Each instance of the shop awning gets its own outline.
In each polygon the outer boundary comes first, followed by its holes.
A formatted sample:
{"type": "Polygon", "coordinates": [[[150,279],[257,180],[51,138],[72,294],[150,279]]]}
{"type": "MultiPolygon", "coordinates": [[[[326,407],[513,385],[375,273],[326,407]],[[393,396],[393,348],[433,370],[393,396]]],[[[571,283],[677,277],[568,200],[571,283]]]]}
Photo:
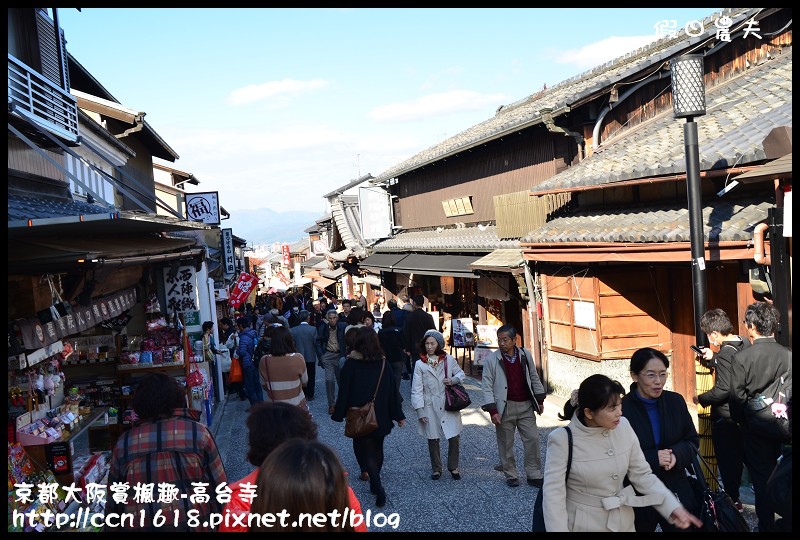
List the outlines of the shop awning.
{"type": "Polygon", "coordinates": [[[524,262],[524,258],[520,249],[498,249],[468,265],[474,270],[502,272],[507,273],[515,273],[520,272],[524,262]]]}
{"type": "Polygon", "coordinates": [[[326,260],[325,256],[313,256],[300,263],[302,268],[309,268],[316,267],[317,264],[326,260]]]}
{"type": "Polygon", "coordinates": [[[113,236],[74,237],[56,235],[52,237],[9,239],[8,266],[10,273],[88,268],[98,264],[117,267],[194,257],[203,252],[204,248],[186,249],[195,246],[195,239],[177,238],[167,238],[152,236],[113,236]]]}
{"type": "Polygon", "coordinates": [[[332,270],[324,270],[320,271],[321,276],[329,279],[338,280],[338,278],[347,272],[347,270],[340,267],[332,270]]]}
{"type": "Polygon", "coordinates": [[[369,275],[354,277],[353,282],[356,283],[368,283],[368,284],[376,287],[381,286],[382,282],[380,276],[373,275],[371,274],[367,274],[369,275]]]}
{"type": "Polygon", "coordinates": [[[313,281],[313,285],[321,289],[324,289],[333,284],[337,282],[335,280],[331,280],[323,277],[318,277],[320,278],[315,278],[313,281]]]}
{"type": "Polygon", "coordinates": [[[750,183],[762,181],[771,181],[777,178],[791,178],[792,174],[792,154],[788,154],[758,167],[741,175],[732,178],[739,183],[750,183]]]}
{"type": "Polygon", "coordinates": [[[470,269],[470,264],[479,259],[475,256],[446,254],[415,254],[413,253],[408,255],[393,267],[393,272],[410,273],[428,275],[462,277],[463,278],[476,278],[480,277],[470,269]]]}
{"type": "Polygon", "coordinates": [[[368,256],[359,263],[359,267],[367,269],[374,272],[388,271],[391,272],[394,266],[409,255],[406,253],[375,253],[375,254],[368,256]]]}

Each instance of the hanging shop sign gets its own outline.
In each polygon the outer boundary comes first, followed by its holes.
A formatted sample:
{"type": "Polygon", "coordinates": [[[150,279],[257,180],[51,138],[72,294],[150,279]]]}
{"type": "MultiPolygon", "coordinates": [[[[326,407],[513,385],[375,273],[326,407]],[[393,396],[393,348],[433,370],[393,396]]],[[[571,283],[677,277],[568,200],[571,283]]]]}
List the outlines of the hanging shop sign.
{"type": "Polygon", "coordinates": [[[100,298],[94,299],[90,306],[72,306],[72,313],[44,324],[36,317],[15,320],[14,324],[18,331],[25,349],[39,349],[60,341],[65,337],[76,334],[93,327],[107,320],[117,317],[124,311],[133,307],[137,302],[135,289],[131,288],[100,298]]]}
{"type": "Polygon", "coordinates": [[[224,275],[227,279],[235,274],[235,256],[232,236],[233,236],[231,228],[221,229],[222,235],[223,258],[224,270],[224,275]]]}
{"type": "Polygon", "coordinates": [[[173,267],[169,266],[163,268],[163,273],[166,295],[166,310],[167,314],[173,314],[193,310],[198,310],[199,303],[196,270],[194,265],[173,267]]]}
{"type": "Polygon", "coordinates": [[[192,221],[198,221],[210,225],[219,225],[221,221],[218,192],[199,192],[186,194],[186,210],[187,220],[192,221]]]}
{"type": "Polygon", "coordinates": [[[288,244],[282,244],[281,248],[282,252],[282,265],[285,267],[289,267],[291,262],[290,255],[290,249],[288,244]]]}
{"type": "Polygon", "coordinates": [[[230,305],[237,309],[244,303],[252,291],[257,286],[258,278],[256,275],[242,272],[239,277],[236,284],[231,292],[229,301],[230,305]]]}

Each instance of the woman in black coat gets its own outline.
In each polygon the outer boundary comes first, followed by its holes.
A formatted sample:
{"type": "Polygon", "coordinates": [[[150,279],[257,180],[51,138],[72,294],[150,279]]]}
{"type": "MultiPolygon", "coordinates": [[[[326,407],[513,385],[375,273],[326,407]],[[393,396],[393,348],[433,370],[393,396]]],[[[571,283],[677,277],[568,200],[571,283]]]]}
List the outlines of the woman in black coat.
{"type": "Polygon", "coordinates": [[[367,436],[357,438],[353,438],[353,451],[361,469],[369,474],[370,491],[376,495],[376,506],[383,507],[386,502],[386,492],[382,485],[380,475],[384,459],[383,443],[385,438],[393,428],[395,422],[400,426],[404,426],[405,420],[393,374],[385,358],[380,346],[377,333],[370,327],[361,327],[352,331],[357,332],[354,349],[349,355],[340,373],[338,394],[331,419],[342,423],[349,407],[359,407],[372,400],[375,394],[375,412],[379,427],[367,436]]]}
{"type": "MultiPolygon", "coordinates": [[[[639,438],[641,448],[654,474],[676,495],[690,513],[700,515],[699,502],[685,472],[686,468],[692,469],[699,446],[699,437],[684,399],[680,394],[664,389],[668,375],[669,361],[663,353],[651,348],[643,348],[636,351],[631,358],[630,371],[633,381],[629,393],[622,398],[622,413],[628,420],[639,438]]],[[[670,524],[651,507],[635,507],[635,532],[654,532],[658,523],[664,532],[680,530],[670,524]]]]}

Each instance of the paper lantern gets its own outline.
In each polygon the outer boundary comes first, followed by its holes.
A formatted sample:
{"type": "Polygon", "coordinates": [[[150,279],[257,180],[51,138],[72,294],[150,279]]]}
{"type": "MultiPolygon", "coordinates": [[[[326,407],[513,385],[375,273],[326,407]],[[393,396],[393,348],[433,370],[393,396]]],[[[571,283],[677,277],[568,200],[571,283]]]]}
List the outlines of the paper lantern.
{"type": "Polygon", "coordinates": [[[454,290],[454,286],[455,282],[454,277],[450,276],[441,276],[440,281],[441,289],[442,293],[448,295],[453,294],[454,290]]]}

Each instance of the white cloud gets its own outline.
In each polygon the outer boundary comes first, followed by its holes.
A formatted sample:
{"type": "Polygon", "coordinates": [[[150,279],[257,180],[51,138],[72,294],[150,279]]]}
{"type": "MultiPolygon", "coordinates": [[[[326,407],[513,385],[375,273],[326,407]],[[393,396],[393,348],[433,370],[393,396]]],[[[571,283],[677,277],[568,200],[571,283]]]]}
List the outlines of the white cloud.
{"type": "Polygon", "coordinates": [[[271,81],[260,84],[249,85],[232,91],[228,97],[228,102],[233,105],[241,105],[269,99],[276,97],[283,97],[316,90],[327,87],[330,83],[322,79],[315,79],[306,81],[302,81],[293,79],[285,79],[277,81],[271,81]]]}
{"type": "Polygon", "coordinates": [[[613,36],[577,49],[570,49],[562,51],[552,51],[551,58],[557,63],[574,65],[581,70],[587,70],[624,55],[657,39],[657,35],[646,35],[642,36],[627,36],[623,37],[613,36]]]}
{"type": "Polygon", "coordinates": [[[411,101],[394,103],[374,108],[369,114],[370,118],[378,122],[403,122],[421,119],[430,119],[431,117],[442,116],[464,111],[480,110],[488,105],[495,106],[502,104],[510,98],[503,94],[484,94],[477,92],[465,90],[454,90],[447,92],[430,94],[411,101]]]}

